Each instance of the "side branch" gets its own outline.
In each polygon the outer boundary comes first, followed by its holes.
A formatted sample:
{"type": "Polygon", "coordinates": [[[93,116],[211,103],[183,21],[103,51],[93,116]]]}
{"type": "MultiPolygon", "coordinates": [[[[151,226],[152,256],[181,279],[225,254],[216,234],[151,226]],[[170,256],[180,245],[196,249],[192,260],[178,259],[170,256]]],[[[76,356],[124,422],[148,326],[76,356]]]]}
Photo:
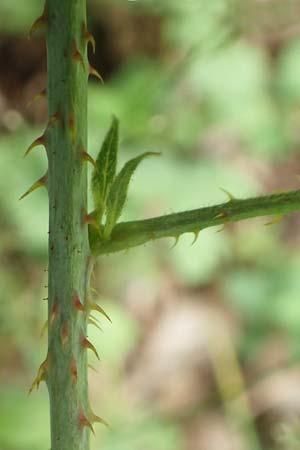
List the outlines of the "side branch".
{"type": "Polygon", "coordinates": [[[196,238],[201,230],[209,227],[261,216],[276,215],[283,215],[287,213],[296,212],[300,211],[300,190],[299,190],[245,199],[232,199],[225,203],[209,207],[205,207],[189,211],[171,214],[155,218],[120,223],[115,226],[109,240],[102,240],[99,233],[93,226],[90,226],[89,234],[92,253],[96,256],[103,254],[107,254],[124,250],[141,245],[149,241],[166,237],[173,237],[177,240],[181,234],[188,232],[194,233],[196,238]]]}

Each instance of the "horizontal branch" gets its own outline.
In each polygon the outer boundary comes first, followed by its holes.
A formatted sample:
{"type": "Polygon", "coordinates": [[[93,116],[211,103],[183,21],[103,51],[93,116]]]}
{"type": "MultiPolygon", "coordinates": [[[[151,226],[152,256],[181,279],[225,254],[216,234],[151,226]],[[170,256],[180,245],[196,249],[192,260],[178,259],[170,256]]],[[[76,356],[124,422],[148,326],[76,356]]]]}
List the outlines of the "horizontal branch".
{"type": "Polygon", "coordinates": [[[246,199],[232,199],[225,203],[209,207],[205,207],[189,211],[171,214],[159,217],[149,219],[126,222],[122,222],[116,225],[112,232],[110,239],[106,240],[101,239],[100,234],[90,225],[90,243],[92,251],[95,256],[103,254],[107,254],[124,250],[143,244],[149,241],[166,237],[174,237],[176,240],[181,234],[189,232],[195,233],[195,239],[199,232],[204,229],[213,226],[235,222],[242,220],[261,216],[276,215],[283,215],[287,213],[296,212],[300,212],[300,190],[279,193],[246,199]]]}

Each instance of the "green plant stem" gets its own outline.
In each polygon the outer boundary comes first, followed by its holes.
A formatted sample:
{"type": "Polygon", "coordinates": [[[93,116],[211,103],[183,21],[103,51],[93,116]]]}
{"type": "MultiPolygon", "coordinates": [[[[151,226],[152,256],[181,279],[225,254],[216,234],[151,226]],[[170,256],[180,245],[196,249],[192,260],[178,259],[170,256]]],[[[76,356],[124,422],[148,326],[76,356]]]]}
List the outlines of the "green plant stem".
{"type": "Polygon", "coordinates": [[[173,237],[176,239],[182,234],[188,232],[194,233],[196,238],[198,232],[209,227],[261,216],[276,215],[283,215],[287,213],[300,211],[300,190],[296,190],[287,192],[246,199],[234,199],[222,204],[163,216],[144,220],[125,222],[117,224],[113,230],[110,240],[103,240],[94,228],[90,226],[90,244],[93,255],[107,254],[124,250],[140,245],[152,240],[167,237],[173,237]]]}
{"type": "Polygon", "coordinates": [[[87,91],[88,69],[86,51],[87,44],[83,36],[83,28],[86,22],[86,0],[48,0],[46,4],[47,26],[46,44],[47,42],[49,122],[46,138],[46,146],[49,163],[48,187],[49,195],[49,295],[48,324],[48,353],[45,374],[50,400],[51,428],[51,450],[89,450],[89,426],[83,426],[82,414],[89,415],[87,379],[87,361],[86,350],[82,345],[82,339],[86,334],[86,315],[74,308],[74,299],[77,294],[82,304],[86,303],[89,272],[89,256],[88,231],[83,218],[87,207],[87,169],[81,155],[82,151],[87,145],[87,91]],[[50,122],[56,114],[58,120],[50,122]]]}

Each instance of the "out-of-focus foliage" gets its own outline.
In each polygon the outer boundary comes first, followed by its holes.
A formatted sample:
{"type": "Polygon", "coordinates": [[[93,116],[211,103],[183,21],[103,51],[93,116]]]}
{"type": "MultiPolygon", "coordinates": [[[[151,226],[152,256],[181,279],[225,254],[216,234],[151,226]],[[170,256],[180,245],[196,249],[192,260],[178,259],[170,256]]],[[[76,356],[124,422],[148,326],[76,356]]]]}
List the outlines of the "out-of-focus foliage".
{"type": "MultiPolygon", "coordinates": [[[[93,409],[111,423],[111,429],[99,430],[94,448],[112,449],[213,450],[292,450],[298,446],[297,419],[300,414],[299,328],[300,320],[299,289],[299,218],[294,214],[275,226],[264,226],[268,219],[251,221],[201,233],[192,247],[193,235],[186,234],[172,250],[173,240],[168,240],[100,259],[93,282],[114,324],[102,323],[103,333],[91,328],[89,336],[100,352],[99,373],[90,372],[90,385],[93,409]],[[249,405],[244,403],[242,392],[248,393],[249,405]]],[[[299,31],[296,25],[298,6],[293,1],[165,0],[109,1],[89,0],[89,23],[97,41],[97,54],[92,63],[105,74],[105,86],[91,82],[89,100],[89,152],[95,157],[113,113],[121,120],[121,151],[118,171],[129,158],[147,151],[162,152],[162,158],[144,163],[134,177],[122,220],[147,217],[224,201],[223,187],[238,197],[298,187],[299,160],[300,88],[299,31]]],[[[44,126],[46,114],[43,102],[24,108],[30,96],[40,89],[45,81],[41,57],[45,47],[38,33],[31,43],[26,41],[26,31],[43,6],[40,0],[1,0],[0,5],[0,238],[1,275],[0,324],[1,341],[0,450],[32,450],[49,447],[46,389],[27,399],[27,388],[45,354],[46,337],[38,338],[46,316],[47,278],[47,195],[42,189],[19,203],[17,198],[47,169],[44,151],[37,148],[25,161],[21,155],[44,126]]]]}

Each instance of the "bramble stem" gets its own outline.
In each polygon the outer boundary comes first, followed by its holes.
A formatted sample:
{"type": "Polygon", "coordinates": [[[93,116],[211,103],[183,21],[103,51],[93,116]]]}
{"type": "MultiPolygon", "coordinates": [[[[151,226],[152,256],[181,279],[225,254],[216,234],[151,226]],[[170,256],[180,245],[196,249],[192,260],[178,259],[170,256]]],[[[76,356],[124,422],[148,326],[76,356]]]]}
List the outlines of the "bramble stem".
{"type": "Polygon", "coordinates": [[[86,334],[86,315],[74,307],[75,301],[86,304],[90,257],[87,226],[83,219],[87,208],[87,168],[81,156],[87,145],[87,82],[88,78],[87,45],[83,32],[86,22],[86,0],[47,0],[45,11],[47,22],[47,34],[48,80],[49,122],[46,138],[46,146],[49,164],[48,190],[49,194],[49,288],[48,331],[48,352],[45,379],[49,390],[51,417],[51,450],[89,450],[89,425],[84,422],[89,413],[87,379],[87,363],[86,350],[81,343],[86,334]]]}
{"type": "Polygon", "coordinates": [[[221,224],[225,224],[255,217],[273,215],[283,215],[287,213],[300,211],[300,190],[290,191],[291,192],[280,193],[246,199],[234,199],[222,204],[193,210],[184,212],[176,213],[150,219],[125,222],[117,224],[113,230],[110,240],[102,240],[96,230],[91,227],[89,231],[91,248],[93,255],[107,254],[124,250],[141,245],[149,241],[166,237],[172,237],[177,238],[182,234],[188,232],[196,234],[203,229],[221,224]]]}

